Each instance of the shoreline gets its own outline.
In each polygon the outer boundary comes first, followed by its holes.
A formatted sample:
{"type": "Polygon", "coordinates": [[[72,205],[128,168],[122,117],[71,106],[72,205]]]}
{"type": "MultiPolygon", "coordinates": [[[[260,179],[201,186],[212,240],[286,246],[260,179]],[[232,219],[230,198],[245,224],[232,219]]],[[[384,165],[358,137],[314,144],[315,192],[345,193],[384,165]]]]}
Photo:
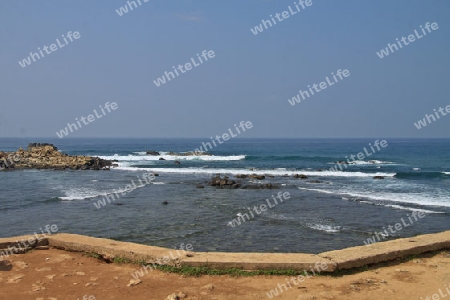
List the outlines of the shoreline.
{"type": "MultiPolygon", "coordinates": [[[[239,253],[225,252],[194,252],[190,251],[175,260],[170,260],[166,263],[161,264],[160,259],[169,255],[173,249],[112,240],[81,235],[64,233],[59,233],[31,242],[27,251],[39,247],[46,246],[71,252],[94,253],[106,261],[113,261],[118,258],[127,260],[131,262],[139,262],[143,264],[159,263],[161,265],[184,267],[204,267],[218,269],[267,270],[308,270],[317,263],[323,263],[328,266],[323,272],[328,273],[359,268],[370,265],[383,263],[404,258],[409,256],[450,249],[450,231],[445,231],[440,233],[421,235],[410,238],[405,238],[375,243],[369,246],[360,246],[324,252],[317,254],[291,253],[261,253],[243,252],[239,253]]],[[[14,247],[14,241],[23,240],[29,241],[40,238],[35,235],[28,235],[18,237],[0,238],[0,253],[4,252],[8,247],[14,247]]]]}

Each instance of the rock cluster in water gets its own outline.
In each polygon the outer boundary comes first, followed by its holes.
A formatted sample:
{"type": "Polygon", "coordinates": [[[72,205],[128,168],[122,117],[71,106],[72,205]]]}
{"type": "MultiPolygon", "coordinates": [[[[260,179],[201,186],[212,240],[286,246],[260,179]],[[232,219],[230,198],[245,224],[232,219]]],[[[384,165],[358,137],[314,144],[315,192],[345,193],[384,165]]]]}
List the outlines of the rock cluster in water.
{"type": "MultiPolygon", "coordinates": [[[[245,189],[278,189],[278,186],[271,183],[265,183],[247,184],[243,185],[242,183],[231,180],[227,175],[222,178],[219,174],[214,176],[208,185],[213,186],[217,188],[224,189],[236,189],[240,188],[245,189]]],[[[256,174],[248,175],[244,175],[240,174],[235,176],[238,178],[248,178],[261,180],[265,179],[265,175],[254,175],[256,174]]],[[[200,184],[196,186],[200,189],[200,184]]]]}
{"type": "Polygon", "coordinates": [[[21,148],[15,152],[0,152],[0,170],[9,169],[7,170],[22,169],[51,169],[62,170],[66,169],[79,170],[108,170],[112,167],[117,166],[114,161],[101,159],[97,157],[83,156],[72,156],[59,152],[57,148],[53,144],[43,143],[30,143],[26,151],[21,148]]]}

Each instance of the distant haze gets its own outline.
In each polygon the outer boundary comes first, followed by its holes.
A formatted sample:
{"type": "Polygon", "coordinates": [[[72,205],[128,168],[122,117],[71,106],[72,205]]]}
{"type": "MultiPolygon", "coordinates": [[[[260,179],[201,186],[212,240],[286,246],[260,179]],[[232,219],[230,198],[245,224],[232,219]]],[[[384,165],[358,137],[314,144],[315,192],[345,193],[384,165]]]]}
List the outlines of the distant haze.
{"type": "Polygon", "coordinates": [[[238,137],[409,137],[450,137],[450,116],[443,115],[419,129],[413,124],[450,104],[450,2],[445,0],[425,1],[416,0],[380,1],[312,1],[312,5],[292,15],[288,8],[295,8],[294,1],[247,0],[237,1],[188,0],[177,2],[155,0],[143,2],[124,13],[125,0],[97,1],[25,1],[3,0],[0,4],[0,47],[1,84],[0,137],[48,137],[58,139],[57,132],[97,111],[99,116],[64,137],[212,137],[223,134],[242,121],[251,121],[254,127],[238,137]],[[288,101],[299,93],[332,77],[339,70],[349,70],[351,75],[292,106],[288,101]],[[416,29],[421,38],[381,58],[377,52],[414,33],[416,29]],[[256,34],[254,28],[271,19],[270,14],[277,23],[256,34]],[[112,112],[100,113],[106,102],[117,102],[118,108],[112,112]],[[158,87],[154,82],[166,73],[173,72],[174,76],[158,87]],[[421,32],[427,23],[438,23],[438,28],[425,35],[421,32]],[[183,73],[176,67],[194,63],[200,64],[183,73]],[[201,55],[203,50],[214,51],[215,56],[206,61],[201,55]],[[28,57],[31,63],[22,67],[19,63],[28,57]],[[280,22],[275,15],[288,11],[280,22]]]}

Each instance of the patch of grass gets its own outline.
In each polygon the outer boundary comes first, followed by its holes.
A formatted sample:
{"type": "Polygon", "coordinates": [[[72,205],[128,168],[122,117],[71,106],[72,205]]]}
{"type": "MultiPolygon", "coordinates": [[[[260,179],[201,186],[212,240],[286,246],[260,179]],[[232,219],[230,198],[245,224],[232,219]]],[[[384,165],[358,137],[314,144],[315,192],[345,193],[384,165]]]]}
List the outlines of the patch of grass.
{"type": "MultiPolygon", "coordinates": [[[[284,270],[264,270],[248,271],[236,268],[224,269],[215,269],[204,266],[200,267],[182,266],[178,266],[156,265],[154,268],[167,273],[174,273],[186,276],[199,277],[206,275],[215,276],[228,275],[234,277],[265,276],[292,276],[305,275],[305,271],[307,272],[308,276],[322,276],[341,277],[345,275],[350,275],[359,273],[384,267],[388,267],[411,261],[412,260],[422,258],[430,258],[440,253],[446,255],[450,254],[449,250],[439,250],[425,253],[418,255],[409,255],[403,258],[371,265],[366,265],[361,267],[348,270],[337,270],[331,273],[325,272],[313,274],[310,270],[295,270],[290,269],[284,270]]],[[[101,260],[109,263],[147,265],[152,265],[144,260],[133,260],[123,257],[116,257],[112,260],[105,260],[102,255],[90,252],[88,253],[84,253],[83,255],[101,260]]]]}
{"type": "Polygon", "coordinates": [[[96,259],[100,259],[102,258],[101,255],[98,254],[93,252],[88,252],[81,254],[88,257],[91,257],[96,259]]]}
{"type": "MultiPolygon", "coordinates": [[[[175,273],[180,274],[186,276],[190,276],[199,277],[205,275],[215,276],[226,275],[237,277],[260,276],[266,276],[270,275],[277,276],[291,276],[304,275],[303,271],[293,270],[267,270],[247,271],[240,269],[234,268],[219,270],[206,267],[198,267],[184,266],[180,267],[170,266],[157,266],[156,269],[169,273],[175,273]]],[[[309,273],[307,274],[311,276],[313,274],[309,273]]]]}
{"type": "Polygon", "coordinates": [[[132,260],[124,257],[114,257],[113,262],[114,263],[122,264],[126,264],[135,263],[132,260]]]}

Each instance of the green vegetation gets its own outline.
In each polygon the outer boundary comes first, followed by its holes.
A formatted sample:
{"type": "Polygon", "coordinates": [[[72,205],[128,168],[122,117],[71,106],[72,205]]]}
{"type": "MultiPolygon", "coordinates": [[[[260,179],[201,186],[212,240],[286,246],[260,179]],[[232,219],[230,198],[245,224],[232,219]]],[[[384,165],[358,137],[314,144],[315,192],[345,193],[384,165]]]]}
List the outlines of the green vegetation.
{"type": "Polygon", "coordinates": [[[121,257],[114,257],[113,262],[113,263],[122,264],[127,264],[136,263],[132,260],[127,258],[121,257]]]}
{"type": "MultiPolygon", "coordinates": [[[[262,276],[266,275],[283,276],[292,276],[303,275],[303,271],[293,270],[267,270],[247,271],[240,269],[234,268],[217,270],[206,267],[198,267],[184,266],[180,267],[168,266],[157,266],[156,269],[169,273],[174,273],[181,274],[185,276],[192,276],[199,277],[203,275],[209,275],[213,276],[224,275],[228,275],[236,277],[247,276],[262,276]]],[[[308,274],[311,275],[311,273],[308,274]]]]}
{"type": "MultiPolygon", "coordinates": [[[[305,275],[305,271],[307,272],[309,276],[314,276],[310,270],[295,270],[290,269],[284,270],[262,270],[248,271],[236,268],[222,269],[215,269],[204,266],[200,267],[184,266],[178,266],[156,265],[156,269],[163,272],[180,274],[184,276],[190,276],[199,277],[205,275],[215,276],[226,275],[237,277],[260,276],[292,276],[305,275]]],[[[432,257],[440,253],[449,257],[450,257],[450,251],[434,251],[418,255],[410,255],[403,258],[381,263],[373,265],[367,265],[349,270],[337,270],[331,273],[316,273],[316,276],[321,276],[342,277],[340,276],[355,274],[370,270],[375,270],[379,268],[386,267],[408,262],[415,259],[426,258],[432,257]]],[[[152,265],[144,260],[133,260],[123,257],[115,257],[112,261],[104,258],[102,255],[90,252],[82,254],[109,263],[147,265],[152,265]]]]}

